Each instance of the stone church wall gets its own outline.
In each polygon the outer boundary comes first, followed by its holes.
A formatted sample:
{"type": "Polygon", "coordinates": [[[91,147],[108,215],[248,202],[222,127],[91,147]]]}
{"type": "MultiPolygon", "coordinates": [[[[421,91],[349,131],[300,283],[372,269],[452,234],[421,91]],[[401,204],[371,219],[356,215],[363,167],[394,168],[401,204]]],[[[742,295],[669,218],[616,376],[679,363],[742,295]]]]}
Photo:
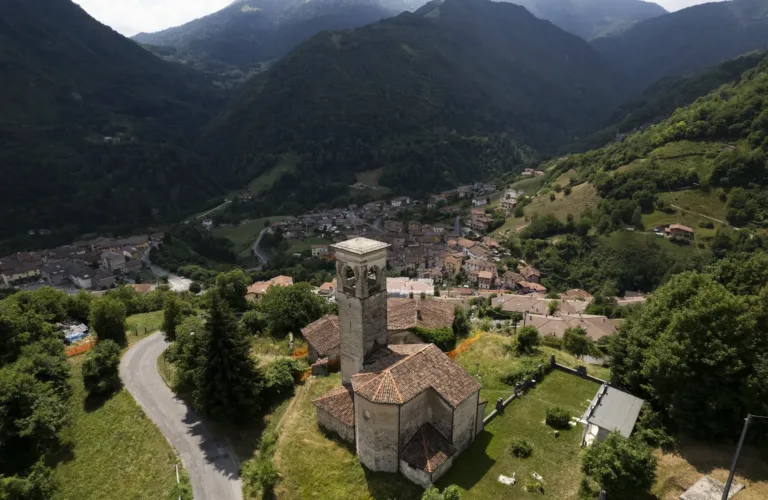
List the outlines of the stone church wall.
{"type": "Polygon", "coordinates": [[[319,425],[327,430],[335,433],[342,439],[353,444],[355,440],[355,430],[354,426],[348,426],[326,411],[320,408],[316,408],[317,414],[317,420],[319,425]]]}
{"type": "Polygon", "coordinates": [[[466,399],[454,412],[453,429],[453,445],[459,452],[467,448],[474,440],[476,433],[476,423],[479,395],[479,391],[466,399]]]}
{"type": "Polygon", "coordinates": [[[395,405],[377,404],[373,403],[355,394],[355,420],[357,428],[357,439],[356,443],[357,451],[360,460],[365,466],[374,471],[397,472],[399,451],[398,440],[398,420],[399,406],[395,405]]]}

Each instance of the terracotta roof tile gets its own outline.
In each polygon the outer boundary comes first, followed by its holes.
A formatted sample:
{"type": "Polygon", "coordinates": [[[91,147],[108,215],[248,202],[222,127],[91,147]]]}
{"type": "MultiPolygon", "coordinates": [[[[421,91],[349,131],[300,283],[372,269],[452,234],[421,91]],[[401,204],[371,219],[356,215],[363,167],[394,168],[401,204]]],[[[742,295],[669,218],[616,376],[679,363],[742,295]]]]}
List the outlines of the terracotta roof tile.
{"type": "Polygon", "coordinates": [[[400,404],[410,400],[428,389],[433,389],[450,405],[455,408],[474,393],[480,389],[481,385],[462,368],[432,344],[428,344],[409,356],[398,360],[392,365],[381,370],[381,364],[368,367],[362,372],[351,377],[355,393],[374,403],[400,404]],[[372,377],[370,372],[376,372],[376,376],[372,377]]]}
{"type": "Polygon", "coordinates": [[[452,326],[455,315],[455,304],[440,300],[402,299],[395,298],[387,300],[388,331],[401,331],[418,326],[432,329],[452,326]]]}
{"type": "Polygon", "coordinates": [[[455,449],[431,424],[427,423],[420,427],[410,440],[406,443],[401,451],[401,459],[416,469],[431,473],[435,471],[456,453],[455,449]]]}
{"type": "Polygon", "coordinates": [[[317,351],[320,356],[325,356],[333,349],[340,345],[340,335],[339,320],[338,316],[326,315],[302,329],[302,334],[309,344],[317,351]]]}
{"type": "Polygon", "coordinates": [[[348,426],[354,426],[355,421],[354,404],[353,394],[351,388],[344,386],[340,386],[333,389],[324,395],[314,400],[313,403],[316,407],[326,411],[348,426]]]}

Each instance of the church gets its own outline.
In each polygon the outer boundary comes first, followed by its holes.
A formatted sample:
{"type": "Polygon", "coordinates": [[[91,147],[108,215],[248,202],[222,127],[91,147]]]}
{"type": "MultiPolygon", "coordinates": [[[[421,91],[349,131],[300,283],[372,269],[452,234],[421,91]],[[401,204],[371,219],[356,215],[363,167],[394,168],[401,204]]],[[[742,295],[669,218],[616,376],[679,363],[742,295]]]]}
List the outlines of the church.
{"type": "Polygon", "coordinates": [[[463,369],[433,344],[410,344],[388,345],[386,271],[387,244],[364,238],[356,238],[334,245],[337,262],[337,300],[339,308],[338,328],[340,332],[339,354],[341,367],[342,385],[313,401],[319,426],[354,444],[359,460],[371,471],[400,473],[417,484],[428,487],[450,468],[456,456],[471,445],[483,428],[483,416],[486,403],[479,396],[481,385],[463,369]]]}

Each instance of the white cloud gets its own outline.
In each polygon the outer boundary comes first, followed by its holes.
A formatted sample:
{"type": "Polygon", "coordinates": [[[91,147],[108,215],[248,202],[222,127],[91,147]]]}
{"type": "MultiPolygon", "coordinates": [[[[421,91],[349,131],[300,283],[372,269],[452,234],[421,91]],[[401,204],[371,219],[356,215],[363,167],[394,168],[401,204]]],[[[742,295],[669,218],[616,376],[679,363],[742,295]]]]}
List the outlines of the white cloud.
{"type": "Polygon", "coordinates": [[[662,6],[666,9],[671,12],[675,11],[695,5],[711,2],[717,0],[656,0],[655,2],[662,6]]]}
{"type": "Polygon", "coordinates": [[[183,24],[194,19],[210,14],[221,9],[233,0],[73,0],[93,17],[124,35],[131,36],[139,32],[152,32],[183,24]]]}

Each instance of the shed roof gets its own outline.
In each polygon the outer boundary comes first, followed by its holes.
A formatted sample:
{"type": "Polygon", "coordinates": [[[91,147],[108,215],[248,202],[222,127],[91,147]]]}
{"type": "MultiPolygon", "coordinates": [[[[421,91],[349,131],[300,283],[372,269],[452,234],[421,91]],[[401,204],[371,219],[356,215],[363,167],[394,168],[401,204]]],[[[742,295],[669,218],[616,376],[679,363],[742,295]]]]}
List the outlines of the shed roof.
{"type": "Polygon", "coordinates": [[[603,384],[598,391],[594,399],[582,418],[589,423],[610,431],[617,431],[625,437],[629,437],[637,420],[644,401],[641,399],[607,385],[603,384]]]}
{"type": "Polygon", "coordinates": [[[326,411],[338,419],[347,426],[353,426],[355,422],[354,405],[352,390],[350,386],[338,386],[324,395],[314,400],[313,403],[316,407],[326,411]]]}

